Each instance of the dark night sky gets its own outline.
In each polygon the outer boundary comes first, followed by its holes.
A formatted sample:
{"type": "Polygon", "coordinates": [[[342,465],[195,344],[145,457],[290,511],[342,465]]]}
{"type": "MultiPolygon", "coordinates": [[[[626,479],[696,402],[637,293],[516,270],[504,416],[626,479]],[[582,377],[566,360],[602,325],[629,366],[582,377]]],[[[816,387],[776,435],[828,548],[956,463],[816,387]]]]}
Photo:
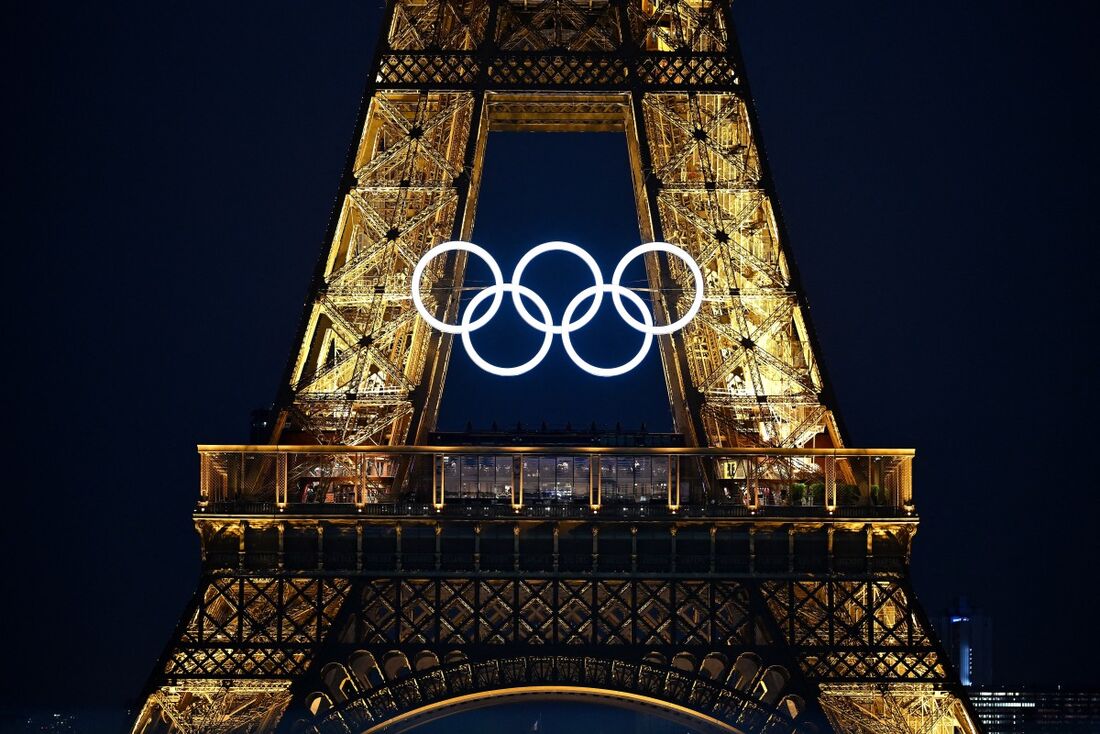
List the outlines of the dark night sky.
{"type": "MultiPolygon", "coordinates": [[[[0,712],[48,706],[118,708],[136,696],[195,585],[199,552],[189,516],[198,489],[194,443],[244,440],[250,411],[273,398],[335,195],[377,29],[380,2],[18,3],[3,29],[7,141],[4,214],[7,371],[7,507],[0,712]]],[[[853,445],[917,447],[917,503],[923,519],[912,562],[918,590],[931,611],[962,593],[995,616],[995,672],[1003,681],[1097,684],[1094,610],[1076,585],[1095,578],[1096,468],[1089,464],[1098,411],[1093,368],[1096,131],[1097,21],[1088,2],[807,3],[737,0],[735,14],[790,237],[853,445]]],[[[491,140],[476,240],[500,251],[507,270],[530,244],[561,236],[600,249],[605,273],[637,238],[620,136],[585,139],[497,136],[491,140]],[[557,210],[529,200],[562,190],[557,210]]],[[[656,358],[630,377],[597,386],[567,365],[558,345],[544,370],[505,386],[474,374],[456,352],[443,422],[453,428],[494,419],[669,424],[656,358]]]]}

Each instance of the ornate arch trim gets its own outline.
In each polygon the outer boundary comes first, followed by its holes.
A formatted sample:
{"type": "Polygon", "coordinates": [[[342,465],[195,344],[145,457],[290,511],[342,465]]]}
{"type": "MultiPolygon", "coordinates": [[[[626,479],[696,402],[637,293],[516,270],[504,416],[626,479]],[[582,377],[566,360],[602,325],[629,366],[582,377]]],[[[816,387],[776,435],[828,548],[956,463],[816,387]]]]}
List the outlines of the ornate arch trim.
{"type": "Polygon", "coordinates": [[[441,662],[439,652],[425,649],[412,655],[396,649],[378,657],[368,650],[353,651],[345,663],[331,661],[320,670],[321,688],[303,697],[303,715],[291,730],[301,734],[367,734],[400,732],[417,723],[447,715],[449,710],[501,703],[501,697],[537,696],[552,697],[586,697],[622,707],[631,707],[721,734],[740,734],[748,730],[760,734],[792,734],[817,730],[806,720],[804,699],[787,689],[788,675],[780,666],[764,666],[756,655],[746,652],[733,661],[715,651],[700,661],[687,651],[668,659],[655,651],[636,661],[589,655],[534,655],[471,661],[461,650],[447,653],[441,662]]]}
{"type": "Polygon", "coordinates": [[[641,710],[681,722],[686,718],[696,725],[702,724],[710,731],[731,734],[744,734],[743,731],[715,718],[681,705],[645,695],[624,691],[583,686],[551,685],[533,685],[477,692],[426,704],[422,707],[402,714],[365,730],[362,734],[395,734],[430,721],[484,706],[494,706],[511,703],[510,699],[537,698],[549,700],[578,699],[603,703],[633,710],[641,710]]]}

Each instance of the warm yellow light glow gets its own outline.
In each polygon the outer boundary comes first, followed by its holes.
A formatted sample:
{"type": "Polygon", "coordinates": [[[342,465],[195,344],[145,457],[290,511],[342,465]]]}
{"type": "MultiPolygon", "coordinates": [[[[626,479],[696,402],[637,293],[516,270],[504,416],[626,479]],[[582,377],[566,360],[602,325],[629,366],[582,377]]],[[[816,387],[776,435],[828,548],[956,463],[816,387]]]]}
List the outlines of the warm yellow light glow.
{"type": "Polygon", "coordinates": [[[597,699],[612,705],[659,714],[665,711],[667,717],[675,720],[686,718],[715,732],[725,732],[733,734],[744,734],[741,730],[715,718],[677,704],[630,692],[584,686],[544,685],[508,688],[469,694],[429,704],[389,719],[385,722],[365,730],[362,734],[377,734],[402,731],[409,727],[422,725],[425,721],[440,718],[467,709],[507,703],[508,699],[523,698],[565,699],[572,698],[597,699]]]}

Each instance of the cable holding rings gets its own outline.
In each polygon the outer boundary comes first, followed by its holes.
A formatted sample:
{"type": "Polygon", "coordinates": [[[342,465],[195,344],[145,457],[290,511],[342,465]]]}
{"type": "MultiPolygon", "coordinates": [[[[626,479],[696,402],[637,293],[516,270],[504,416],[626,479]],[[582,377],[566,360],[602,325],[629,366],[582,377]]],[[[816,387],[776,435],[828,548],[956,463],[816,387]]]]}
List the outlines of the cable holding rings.
{"type": "Polygon", "coordinates": [[[482,369],[494,375],[510,377],[523,374],[535,368],[549,352],[555,335],[561,335],[564,348],[572,361],[585,372],[602,377],[614,377],[631,371],[648,355],[654,336],[670,334],[688,325],[702,305],[704,281],[700,268],[691,256],[680,247],[663,242],[643,244],[629,251],[617,264],[610,283],[605,283],[599,266],[587,251],[572,243],[556,241],[541,244],[528,251],[517,264],[510,281],[505,283],[500,266],[486,250],[472,243],[450,240],[427,251],[415,266],[411,281],[411,295],[418,313],[431,326],[445,333],[460,335],[469,358],[482,369]],[[620,284],[625,270],[634,259],[649,252],[663,252],[684,262],[694,278],[694,298],[684,315],[670,324],[656,325],[648,306],[635,292],[620,284]],[[494,283],[480,291],[467,305],[458,324],[448,324],[435,318],[425,305],[421,296],[420,287],[425,269],[435,257],[453,251],[464,251],[484,261],[492,273],[494,283]],[[596,315],[602,305],[604,294],[610,294],[614,307],[624,322],[644,335],[642,346],[630,360],[616,367],[606,368],[593,365],[578,355],[570,335],[587,325],[596,315]],[[541,346],[531,359],[517,366],[501,367],[486,361],[473,346],[471,334],[492,320],[501,306],[505,292],[511,294],[513,304],[523,322],[545,335],[541,346]],[[549,252],[566,252],[579,258],[592,273],[594,284],[580,291],[567,305],[560,324],[556,324],[545,301],[535,292],[521,283],[522,274],[535,258],[549,252]],[[485,313],[474,320],[476,309],[492,298],[485,313]],[[586,300],[592,300],[585,312],[574,320],[577,311],[586,300]],[[630,302],[641,315],[640,321],[627,308],[624,299],[630,302]],[[539,317],[532,315],[525,303],[525,299],[534,305],[539,317]]]}

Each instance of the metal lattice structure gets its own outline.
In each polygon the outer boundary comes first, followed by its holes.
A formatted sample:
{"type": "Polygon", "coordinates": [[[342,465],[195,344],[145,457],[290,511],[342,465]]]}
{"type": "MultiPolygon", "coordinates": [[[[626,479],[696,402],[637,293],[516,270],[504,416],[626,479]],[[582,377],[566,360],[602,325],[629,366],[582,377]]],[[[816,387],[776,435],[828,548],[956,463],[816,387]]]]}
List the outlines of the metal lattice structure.
{"type": "MultiPolygon", "coordinates": [[[[300,348],[291,364],[277,428],[278,436],[338,445],[420,443],[433,427],[451,342],[417,317],[408,293],[412,269],[425,250],[447,239],[468,239],[472,230],[484,148],[489,130],[620,130],[629,138],[642,238],[672,241],[690,252],[706,275],[706,308],[685,332],[661,344],[678,429],[699,446],[801,446],[816,438],[820,445],[840,445],[839,431],[830,411],[798,288],[783,247],[765,169],[754,138],[752,116],[723,2],[392,2],[344,196],[304,320],[300,348]]],[[[423,284],[425,299],[442,315],[456,313],[464,268],[463,255],[437,261],[423,284]]],[[[680,261],[663,262],[652,256],[647,266],[659,319],[669,320],[679,293],[694,288],[680,261]]]]}
{"type": "MultiPolygon", "coordinates": [[[[299,347],[290,359],[270,447],[202,447],[201,497],[195,516],[204,555],[200,586],[150,680],[133,732],[397,732],[455,710],[520,697],[591,699],[652,712],[704,731],[973,733],[979,728],[909,585],[908,558],[915,527],[910,452],[845,449],[815,350],[804,301],[786,245],[725,0],[389,0],[344,191],[302,320],[299,347]],[[621,131],[628,143],[642,241],[669,241],[689,252],[705,273],[704,307],[687,328],[658,340],[680,448],[447,447],[430,445],[452,341],[418,317],[409,293],[413,266],[431,246],[471,236],[487,135],[492,130],[621,131]]],[[[659,323],[670,323],[695,285],[678,260],[648,255],[649,296],[659,323]]],[[[429,266],[421,294],[437,316],[453,323],[460,304],[466,255],[454,252],[429,266]]]]}

